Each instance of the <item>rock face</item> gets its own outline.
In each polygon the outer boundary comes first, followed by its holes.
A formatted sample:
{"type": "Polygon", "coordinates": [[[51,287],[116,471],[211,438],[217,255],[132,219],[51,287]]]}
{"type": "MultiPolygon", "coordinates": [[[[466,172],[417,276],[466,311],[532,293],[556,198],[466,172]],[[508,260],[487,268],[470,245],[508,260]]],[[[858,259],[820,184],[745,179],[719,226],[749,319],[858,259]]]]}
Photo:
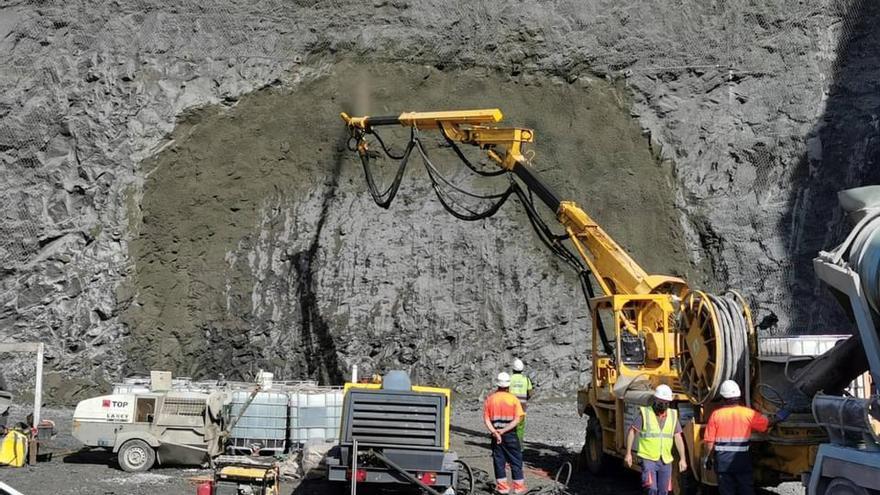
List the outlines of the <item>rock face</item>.
{"type": "MultiPolygon", "coordinates": [[[[371,206],[351,156],[340,151],[343,137],[317,115],[333,116],[344,104],[385,113],[424,103],[447,108],[477,103],[510,106],[508,121],[538,129],[538,161],[562,191],[567,187],[649,270],[677,272],[713,289],[731,286],[749,296],[758,319],[771,332],[837,332],[849,328],[810,273],[809,257],[841,235],[833,192],[880,179],[877,157],[877,4],[863,1],[677,2],[559,1],[551,5],[505,1],[444,3],[415,0],[342,3],[220,0],[207,6],[193,2],[40,3],[6,2],[0,5],[0,207],[0,339],[43,340],[49,345],[49,395],[66,402],[124,374],[160,364],[193,375],[266,366],[288,374],[337,380],[356,356],[383,367],[401,363],[469,391],[482,388],[488,376],[513,354],[529,350],[547,388],[570,392],[583,363],[585,315],[571,276],[540,250],[511,203],[499,217],[477,224],[457,224],[439,210],[424,181],[412,180],[390,212],[371,206]],[[601,150],[595,108],[606,113],[629,155],[584,156],[582,163],[543,159],[576,157],[580,148],[601,150]],[[345,86],[328,75],[370,74],[370,62],[402,77],[392,84],[378,74],[372,88],[345,86]],[[601,106],[620,94],[594,79],[605,74],[632,95],[614,108],[601,106]],[[642,223],[668,234],[668,245],[659,246],[642,223]],[[630,173],[612,166],[627,160],[638,180],[615,186],[630,173]],[[631,107],[634,129],[619,123],[620,108],[631,107]],[[460,95],[453,100],[433,86],[438,79],[460,95]],[[650,204],[653,221],[632,222],[650,204]],[[263,136],[260,147],[247,148],[248,138],[263,136]]],[[[13,359],[1,365],[15,382],[27,379],[28,361],[13,359]]]]}
{"type": "MultiPolygon", "coordinates": [[[[367,192],[359,159],[346,147],[348,135],[337,114],[342,110],[375,115],[389,108],[479,108],[502,102],[510,122],[525,122],[539,130],[535,163],[565,198],[583,198],[600,221],[656,271],[698,275],[689,265],[673,202],[670,171],[655,162],[638,127],[621,105],[619,91],[595,77],[573,84],[547,77],[522,81],[486,68],[446,70],[400,63],[364,65],[343,61],[290,87],[266,89],[243,99],[233,108],[211,107],[188,117],[173,134],[174,144],[144,163],[147,178],[141,203],[142,221],[130,249],[136,269],[130,280],[138,297],[123,317],[132,332],[127,342],[132,370],[161,366],[201,376],[264,368],[286,377],[307,377],[338,384],[353,363],[376,371],[406,366],[420,379],[454,386],[462,392],[478,391],[516,355],[525,357],[548,390],[570,387],[585,364],[589,341],[587,311],[574,274],[556,263],[530,229],[521,206],[514,199],[489,220],[463,223],[441,209],[418,158],[414,157],[397,201],[387,210],[378,209],[367,192]]],[[[456,184],[485,193],[505,190],[507,178],[474,180],[449,149],[440,148],[436,131],[422,133],[429,155],[456,184]]],[[[408,132],[390,131],[384,137],[400,152],[407,143],[408,132]]],[[[378,163],[383,190],[396,163],[378,163]]],[[[469,200],[457,206],[484,210],[489,202],[469,200]]],[[[481,154],[466,150],[477,161],[481,154]]]]}

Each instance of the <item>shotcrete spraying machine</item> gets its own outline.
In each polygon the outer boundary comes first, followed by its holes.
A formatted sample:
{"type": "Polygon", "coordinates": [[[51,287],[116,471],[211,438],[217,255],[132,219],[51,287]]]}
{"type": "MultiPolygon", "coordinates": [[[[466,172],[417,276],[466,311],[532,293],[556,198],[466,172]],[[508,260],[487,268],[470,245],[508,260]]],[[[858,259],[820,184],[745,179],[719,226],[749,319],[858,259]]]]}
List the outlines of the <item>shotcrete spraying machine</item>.
{"type": "MultiPolygon", "coordinates": [[[[784,408],[792,413],[769,433],[753,438],[756,482],[764,486],[800,479],[811,471],[816,453],[828,436],[809,410],[812,397],[819,391],[843,390],[864,370],[852,356],[860,349],[859,338],[844,339],[821,359],[811,359],[821,352],[806,353],[794,349],[810,339],[774,339],[773,346],[758,339],[745,298],[731,290],[717,296],[694,288],[681,278],[646,273],[576,202],[561,199],[535,172],[526,147],[536,139],[533,129],[498,126],[503,114],[497,109],[430,112],[408,112],[397,115],[352,117],[344,112],[341,116],[350,131],[349,149],[359,154],[370,193],[377,204],[388,209],[397,193],[411,155],[419,155],[439,201],[454,216],[463,220],[480,220],[494,215],[511,195],[517,197],[537,235],[553,254],[576,271],[592,317],[592,378],[578,393],[578,412],[588,417],[582,461],[591,472],[602,473],[611,459],[625,456],[625,434],[639,406],[649,403],[652,389],[663,383],[673,388],[686,439],[689,471],[673,477],[675,493],[693,492],[700,484],[715,485],[715,476],[705,461],[702,432],[709,415],[719,404],[719,384],[731,378],[742,386],[747,404],[769,415],[784,408]],[[424,135],[438,131],[445,146],[476,176],[504,178],[508,189],[496,194],[479,194],[462,188],[443,175],[430,157],[424,135]],[[378,133],[380,127],[402,126],[410,131],[404,151],[391,149],[378,133]],[[398,165],[390,186],[379,187],[374,168],[382,153],[398,165]],[[496,168],[488,168],[470,160],[459,144],[478,147],[496,168]],[[549,209],[563,229],[552,229],[543,219],[534,197],[549,209]],[[472,203],[489,204],[479,210],[472,203]],[[775,359],[767,359],[772,346],[775,359]]],[[[828,275],[830,286],[844,278],[844,295],[860,291],[857,279],[828,275]]],[[[872,319],[864,305],[860,322],[872,319]]],[[[877,286],[877,266],[870,275],[877,286]]],[[[822,446],[828,457],[833,447],[822,446]]],[[[820,397],[818,410],[825,410],[820,397]]]]}

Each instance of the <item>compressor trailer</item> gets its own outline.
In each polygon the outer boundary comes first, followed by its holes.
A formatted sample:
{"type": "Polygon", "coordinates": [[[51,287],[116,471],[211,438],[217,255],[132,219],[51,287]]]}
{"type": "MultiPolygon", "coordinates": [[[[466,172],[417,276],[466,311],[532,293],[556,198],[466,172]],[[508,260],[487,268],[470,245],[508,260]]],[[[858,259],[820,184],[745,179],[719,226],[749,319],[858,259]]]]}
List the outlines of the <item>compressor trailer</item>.
{"type": "Polygon", "coordinates": [[[458,482],[459,461],[456,454],[449,449],[450,423],[450,389],[412,386],[408,375],[402,371],[392,371],[387,374],[382,384],[366,384],[346,383],[344,390],[343,414],[340,429],[340,443],[327,454],[328,479],[353,485],[406,484],[416,485],[432,494],[453,493],[458,482]]]}

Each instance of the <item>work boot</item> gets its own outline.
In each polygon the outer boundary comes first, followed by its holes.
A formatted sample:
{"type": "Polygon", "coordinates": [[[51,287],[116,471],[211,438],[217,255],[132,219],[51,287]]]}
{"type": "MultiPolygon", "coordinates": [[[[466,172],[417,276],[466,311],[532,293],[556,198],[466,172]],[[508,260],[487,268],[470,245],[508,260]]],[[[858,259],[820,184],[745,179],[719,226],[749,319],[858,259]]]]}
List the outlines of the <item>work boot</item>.
{"type": "Polygon", "coordinates": [[[516,495],[524,495],[527,491],[525,480],[513,480],[513,493],[516,495]]]}
{"type": "Polygon", "coordinates": [[[495,489],[497,494],[506,495],[510,493],[510,487],[506,479],[496,479],[496,484],[495,489]]]}

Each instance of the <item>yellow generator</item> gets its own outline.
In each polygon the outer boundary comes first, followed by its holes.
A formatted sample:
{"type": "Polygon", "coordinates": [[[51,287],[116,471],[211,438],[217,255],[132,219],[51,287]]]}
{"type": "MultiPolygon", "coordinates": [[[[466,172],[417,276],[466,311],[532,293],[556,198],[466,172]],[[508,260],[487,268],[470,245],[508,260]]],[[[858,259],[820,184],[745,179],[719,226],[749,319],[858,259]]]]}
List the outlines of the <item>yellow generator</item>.
{"type": "Polygon", "coordinates": [[[385,375],[381,383],[349,383],[345,385],[339,444],[327,454],[328,480],[357,485],[409,484],[418,486],[429,493],[444,493],[457,486],[459,465],[457,455],[450,451],[450,437],[451,393],[449,389],[418,386],[413,386],[405,371],[392,371],[385,375]]]}
{"type": "Polygon", "coordinates": [[[197,494],[202,495],[203,490],[207,495],[280,495],[280,475],[278,465],[271,459],[237,456],[219,456],[214,461],[214,474],[213,481],[204,489],[200,488],[197,494]]]}

